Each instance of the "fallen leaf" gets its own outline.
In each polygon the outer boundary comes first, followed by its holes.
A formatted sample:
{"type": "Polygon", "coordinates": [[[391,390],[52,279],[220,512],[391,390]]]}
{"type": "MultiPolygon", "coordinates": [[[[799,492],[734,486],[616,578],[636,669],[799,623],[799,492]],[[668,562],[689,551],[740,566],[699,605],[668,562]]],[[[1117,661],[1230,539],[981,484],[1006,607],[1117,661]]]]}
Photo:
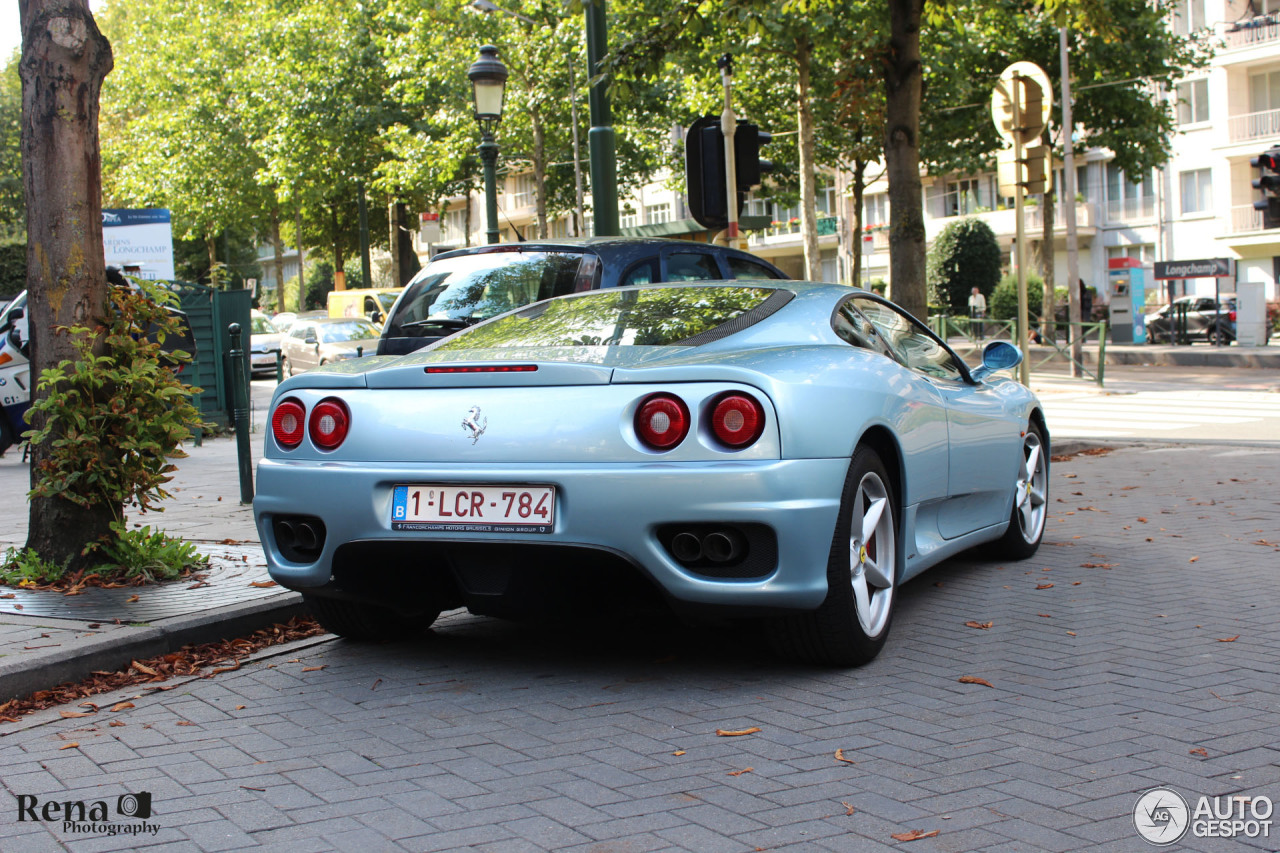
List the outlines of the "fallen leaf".
{"type": "Polygon", "coordinates": [[[1051,618],[1053,617],[1049,614],[1045,613],[1041,613],[1037,614],[1040,618],[1051,618]]]}
{"type": "Polygon", "coordinates": [[[674,752],[671,754],[674,756],[682,756],[686,754],[686,750],[678,750],[674,752]]]}
{"type": "Polygon", "coordinates": [[[125,701],[115,704],[110,710],[113,712],[118,712],[134,708],[136,706],[131,702],[125,701]]]}
{"type": "Polygon", "coordinates": [[[749,773],[753,772],[754,768],[752,767],[748,767],[742,770],[729,772],[727,775],[736,777],[749,773]]]}
{"type": "Polygon", "coordinates": [[[14,609],[19,610],[24,610],[23,605],[14,603],[16,604],[12,605],[14,609]]]}
{"type": "Polygon", "coordinates": [[[1148,523],[1148,519],[1145,517],[1139,517],[1138,516],[1137,521],[1141,523],[1148,523]]]}
{"type": "Polygon", "coordinates": [[[79,742],[70,742],[58,748],[59,751],[73,748],[79,748],[79,742]]]}
{"type": "Polygon", "coordinates": [[[241,668],[241,664],[238,659],[233,661],[231,666],[215,668],[208,673],[205,677],[211,677],[223,673],[236,671],[241,668]]]}
{"type": "Polygon", "coordinates": [[[940,834],[940,830],[925,831],[921,830],[912,830],[908,832],[891,834],[893,839],[904,842],[912,841],[937,836],[940,834]]]}
{"type": "Polygon", "coordinates": [[[1041,590],[1051,588],[1055,585],[1052,583],[1041,583],[1036,586],[1036,590],[1041,590]]]}
{"type": "Polygon", "coordinates": [[[300,671],[305,672],[321,671],[328,666],[326,665],[319,665],[317,666],[305,667],[300,671]]]}
{"type": "Polygon", "coordinates": [[[242,710],[246,709],[247,706],[243,705],[237,705],[234,710],[242,710]]]}
{"type": "Polygon", "coordinates": [[[990,629],[993,625],[993,621],[979,622],[971,620],[964,623],[966,627],[983,630],[990,629]]]}
{"type": "Polygon", "coordinates": [[[1114,568],[1116,564],[1112,563],[1099,563],[1087,562],[1080,564],[1081,567],[1090,568],[1100,568],[1109,569],[1114,568]]]}
{"type": "Polygon", "coordinates": [[[100,707],[96,704],[92,702],[87,701],[79,704],[80,707],[87,707],[91,709],[95,713],[99,711],[100,707]]]}
{"type": "Polygon", "coordinates": [[[1226,643],[1230,642],[1234,642],[1238,639],[1240,635],[1236,635],[1226,638],[1220,638],[1216,641],[1226,643]]]}
{"type": "Polygon", "coordinates": [[[195,723],[188,721],[179,721],[175,724],[178,726],[192,726],[196,725],[195,723]]]}
{"type": "Polygon", "coordinates": [[[59,712],[61,717],[66,719],[75,718],[80,718],[92,716],[92,712],[81,712],[63,710],[59,712]]]}
{"type": "Polygon", "coordinates": [[[1199,556],[1193,556],[1187,561],[1190,563],[1194,563],[1198,561],[1199,560],[1199,556]]]}
{"type": "Polygon", "coordinates": [[[123,721],[114,720],[109,723],[109,727],[123,727],[126,725],[123,721]]]}
{"type": "Polygon", "coordinates": [[[717,729],[715,732],[717,736],[726,737],[735,737],[748,735],[763,731],[760,727],[753,726],[742,730],[731,730],[717,729]]]}
{"type": "Polygon", "coordinates": [[[268,588],[278,586],[278,584],[274,581],[257,581],[249,583],[249,586],[256,588],[268,588]]]}
{"type": "Polygon", "coordinates": [[[959,683],[973,684],[977,684],[989,687],[993,687],[993,685],[988,681],[982,678],[973,676],[963,676],[958,679],[959,683]]]}
{"type": "Polygon", "coordinates": [[[835,760],[842,762],[854,764],[855,762],[852,760],[844,757],[843,748],[839,748],[835,751],[834,756],[835,760]]]}
{"type": "Polygon", "coordinates": [[[6,594],[0,595],[0,598],[5,599],[14,599],[16,596],[15,592],[6,594]]]}
{"type": "Polygon", "coordinates": [[[241,788],[245,790],[248,790],[260,792],[264,792],[267,790],[264,788],[250,786],[246,786],[242,785],[241,788]]]}
{"type": "Polygon", "coordinates": [[[1067,631],[1066,634],[1073,637],[1077,636],[1076,632],[1072,631],[1067,631]]]}
{"type": "Polygon", "coordinates": [[[1208,751],[1204,748],[1196,748],[1189,750],[1189,754],[1195,755],[1203,757],[1208,757],[1208,751]]]}
{"type": "Polygon", "coordinates": [[[852,805],[847,802],[842,801],[841,803],[846,809],[846,816],[851,816],[855,813],[855,809],[852,805]]]}
{"type": "Polygon", "coordinates": [[[371,691],[376,689],[382,682],[382,678],[377,678],[370,687],[371,691]]]}
{"type": "Polygon", "coordinates": [[[142,664],[135,660],[131,662],[131,667],[142,673],[153,676],[157,676],[158,672],[154,669],[144,664],[142,664]]]}

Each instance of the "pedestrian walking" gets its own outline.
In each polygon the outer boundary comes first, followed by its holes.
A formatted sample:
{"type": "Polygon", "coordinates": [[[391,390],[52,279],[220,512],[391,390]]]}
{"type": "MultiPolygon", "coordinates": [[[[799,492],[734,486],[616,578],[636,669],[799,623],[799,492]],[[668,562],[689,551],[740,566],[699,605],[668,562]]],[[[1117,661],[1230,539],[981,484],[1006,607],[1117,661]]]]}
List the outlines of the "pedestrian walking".
{"type": "Polygon", "coordinates": [[[984,337],[984,320],[987,308],[986,300],[979,288],[974,286],[968,299],[968,309],[972,327],[976,335],[976,340],[981,341],[984,337]]]}

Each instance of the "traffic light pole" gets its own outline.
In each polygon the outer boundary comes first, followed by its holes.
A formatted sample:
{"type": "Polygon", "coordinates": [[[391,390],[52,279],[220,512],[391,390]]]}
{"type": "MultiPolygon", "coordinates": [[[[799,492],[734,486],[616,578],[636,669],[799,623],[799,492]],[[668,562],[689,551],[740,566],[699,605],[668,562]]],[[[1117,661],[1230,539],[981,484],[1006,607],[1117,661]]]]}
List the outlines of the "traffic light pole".
{"type": "Polygon", "coordinates": [[[584,0],[589,78],[597,80],[589,88],[589,111],[592,126],[588,133],[592,200],[594,219],[594,232],[596,236],[618,236],[620,231],[616,169],[616,155],[615,132],[611,124],[611,114],[601,60],[606,53],[607,41],[607,26],[604,0],[584,0]]]}
{"type": "MultiPolygon", "coordinates": [[[[1017,272],[1018,320],[1017,326],[1019,347],[1024,354],[1019,368],[1019,381],[1029,387],[1030,371],[1028,349],[1028,310],[1024,210],[1024,188],[1019,185],[1015,194],[1015,218],[1016,224],[1015,249],[1017,272]]],[[[1013,136],[1015,161],[1021,163],[1024,155],[1021,131],[1022,121],[1023,78],[1016,73],[1013,77],[1013,94],[1012,103],[1014,132],[1013,136]]]]}
{"type": "Polygon", "coordinates": [[[735,136],[737,124],[732,105],[732,57],[726,53],[716,62],[721,72],[724,95],[724,108],[721,119],[721,128],[724,140],[726,176],[727,229],[723,232],[724,244],[734,248],[739,248],[738,197],[736,175],[735,136]]]}

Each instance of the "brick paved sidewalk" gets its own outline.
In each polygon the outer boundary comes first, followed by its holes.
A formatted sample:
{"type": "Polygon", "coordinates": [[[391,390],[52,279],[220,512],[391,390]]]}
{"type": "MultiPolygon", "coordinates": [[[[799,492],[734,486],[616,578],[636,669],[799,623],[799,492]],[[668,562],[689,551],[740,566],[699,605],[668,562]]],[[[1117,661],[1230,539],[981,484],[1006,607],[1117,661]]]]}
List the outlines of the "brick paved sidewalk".
{"type": "MultiPolygon", "coordinates": [[[[20,850],[287,850],[876,851],[902,848],[894,833],[938,832],[909,844],[909,851],[1144,851],[1131,816],[1140,792],[1167,784],[1195,804],[1199,796],[1280,797],[1280,502],[1280,450],[1199,446],[1124,449],[1056,464],[1051,475],[1053,516],[1044,548],[1023,563],[992,563],[975,556],[941,565],[903,587],[889,645],[873,664],[848,672],[808,668],[771,657],[750,626],[693,628],[651,617],[557,626],[514,625],[457,613],[448,615],[421,641],[381,646],[317,640],[229,673],[155,693],[135,690],[105,699],[89,718],[64,720],[52,712],[0,730],[0,764],[11,805],[0,809],[0,848],[20,850]],[[77,836],[55,822],[16,821],[16,796],[110,802],[126,792],[151,792],[153,837],[77,836]],[[743,737],[716,737],[716,729],[761,729],[743,737]],[[127,699],[133,706],[110,713],[110,702],[127,699]],[[992,685],[959,683],[963,675],[983,678],[992,685]]],[[[1173,850],[1275,850],[1275,830],[1267,840],[1184,838],[1173,850]]]]}

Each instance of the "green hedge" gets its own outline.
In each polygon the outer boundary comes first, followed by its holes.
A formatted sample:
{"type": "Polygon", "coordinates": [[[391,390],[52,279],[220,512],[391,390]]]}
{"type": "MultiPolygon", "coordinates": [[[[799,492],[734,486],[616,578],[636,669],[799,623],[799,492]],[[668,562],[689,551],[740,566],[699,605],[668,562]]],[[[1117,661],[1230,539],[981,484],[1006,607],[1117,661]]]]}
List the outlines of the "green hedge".
{"type": "Polygon", "coordinates": [[[0,300],[6,301],[12,298],[25,289],[27,276],[26,265],[26,242],[10,242],[0,244],[0,300]]]}

